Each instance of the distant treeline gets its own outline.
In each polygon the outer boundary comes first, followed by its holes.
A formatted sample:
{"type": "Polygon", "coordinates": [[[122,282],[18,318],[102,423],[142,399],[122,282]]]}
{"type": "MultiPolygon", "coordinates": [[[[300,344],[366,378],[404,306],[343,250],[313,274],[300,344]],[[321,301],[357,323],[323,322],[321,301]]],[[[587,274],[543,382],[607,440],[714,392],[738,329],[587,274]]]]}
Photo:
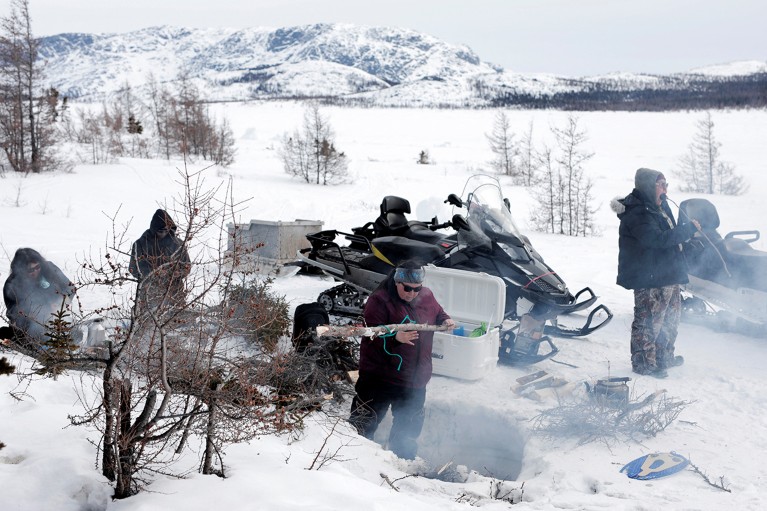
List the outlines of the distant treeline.
{"type": "Polygon", "coordinates": [[[716,78],[700,76],[687,76],[683,79],[666,76],[650,88],[638,89],[628,84],[617,81],[609,83],[580,83],[581,88],[575,91],[555,93],[550,95],[513,92],[503,92],[499,93],[483,88],[477,91],[495,107],[520,107],[530,109],[553,109],[583,111],[603,110],[622,111],[660,111],[700,109],[749,108],[767,108],[767,72],[739,77],[716,78]]]}
{"type": "MultiPolygon", "coordinates": [[[[634,80],[617,80],[594,82],[572,79],[568,83],[572,90],[565,92],[550,93],[542,92],[521,92],[508,89],[502,89],[478,79],[472,84],[473,96],[461,103],[450,101],[428,103],[428,108],[482,108],[513,107],[525,109],[552,109],[570,111],[661,111],[735,109],[748,108],[767,108],[767,73],[758,73],[745,76],[711,77],[700,75],[684,75],[656,77],[652,84],[640,86],[634,80]]],[[[424,107],[423,103],[416,104],[406,100],[399,104],[381,104],[372,96],[347,96],[282,94],[277,90],[258,88],[252,99],[267,100],[313,100],[321,104],[367,108],[379,107],[400,108],[424,107]]]]}

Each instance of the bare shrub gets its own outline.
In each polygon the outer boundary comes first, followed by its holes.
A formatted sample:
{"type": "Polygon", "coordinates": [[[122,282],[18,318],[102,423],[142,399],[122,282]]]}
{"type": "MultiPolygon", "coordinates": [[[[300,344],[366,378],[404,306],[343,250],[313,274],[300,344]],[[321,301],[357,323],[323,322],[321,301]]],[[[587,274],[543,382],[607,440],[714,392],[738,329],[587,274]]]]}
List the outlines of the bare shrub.
{"type": "Polygon", "coordinates": [[[571,403],[563,403],[556,407],[542,412],[534,418],[533,433],[551,438],[576,437],[580,445],[596,441],[608,443],[629,439],[637,441],[639,437],[654,437],[674,421],[690,402],[667,397],[660,391],[639,400],[630,400],[625,407],[613,406],[600,399],[593,398],[571,403]]]}
{"type": "Polygon", "coordinates": [[[348,176],[348,162],[345,153],[337,149],[335,145],[335,135],[329,121],[320,111],[319,106],[315,103],[311,103],[304,113],[304,121],[301,130],[296,130],[292,135],[284,134],[280,155],[286,173],[302,178],[305,182],[325,185],[345,182],[348,176]]]}
{"type": "Polygon", "coordinates": [[[679,160],[679,167],[676,174],[682,181],[681,190],[691,192],[713,194],[738,195],[744,193],[748,188],[744,181],[742,176],[736,175],[734,166],[722,160],[719,152],[722,144],[716,140],[714,133],[714,124],[711,112],[707,112],[705,117],[699,120],[696,124],[697,130],[687,151],[679,160]]]}

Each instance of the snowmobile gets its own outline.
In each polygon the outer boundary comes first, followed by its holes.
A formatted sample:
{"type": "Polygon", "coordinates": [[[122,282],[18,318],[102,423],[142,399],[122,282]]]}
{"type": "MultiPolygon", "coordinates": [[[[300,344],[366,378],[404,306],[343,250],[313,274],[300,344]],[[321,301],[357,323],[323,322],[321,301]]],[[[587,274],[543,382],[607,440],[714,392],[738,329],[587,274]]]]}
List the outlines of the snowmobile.
{"type": "Polygon", "coordinates": [[[331,276],[342,284],[321,293],[317,300],[333,315],[359,316],[367,297],[399,261],[413,259],[440,267],[487,273],[502,278],[506,285],[505,320],[513,325],[501,334],[503,352],[512,359],[535,361],[540,343],[549,343],[550,351],[544,358],[552,355],[557,349],[545,334],[563,337],[585,336],[606,324],[613,316],[606,306],[600,305],[592,310],[583,326],[571,328],[558,324],[558,316],[590,308],[598,298],[588,286],[573,296],[559,276],[547,265],[526,236],[522,235],[513,221],[509,201],[503,198],[500,185],[494,177],[480,175],[469,178],[460,197],[451,193],[444,202],[465,211],[466,215],[454,214],[449,222],[439,223],[436,217],[429,221],[408,220],[406,215],[411,213],[410,204],[406,199],[393,196],[383,197],[378,218],[347,233],[331,230],[308,235],[311,247],[300,251],[298,257],[307,266],[331,276]],[[601,311],[607,316],[599,323],[595,323],[596,316],[601,311]],[[450,235],[436,231],[451,227],[455,232],[450,235]]]}
{"type": "Polygon", "coordinates": [[[696,198],[683,201],[679,206],[678,222],[684,223],[696,218],[701,226],[701,231],[683,246],[688,266],[689,283],[683,286],[682,318],[686,321],[703,324],[721,331],[734,331],[748,335],[767,336],[767,253],[753,248],[751,244],[760,239],[759,230],[737,231],[731,232],[722,237],[717,230],[721,222],[715,206],[709,200],[696,198]]]}

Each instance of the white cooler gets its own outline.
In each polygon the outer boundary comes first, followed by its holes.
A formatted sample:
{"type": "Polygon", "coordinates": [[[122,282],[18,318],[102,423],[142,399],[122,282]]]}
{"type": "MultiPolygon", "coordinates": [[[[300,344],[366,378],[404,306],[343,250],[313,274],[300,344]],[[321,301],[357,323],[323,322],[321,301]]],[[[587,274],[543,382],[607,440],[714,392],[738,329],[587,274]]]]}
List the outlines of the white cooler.
{"type": "Polygon", "coordinates": [[[447,268],[441,268],[430,265],[426,267],[424,285],[432,291],[436,299],[459,327],[463,326],[464,336],[453,335],[447,332],[435,332],[432,352],[433,374],[469,380],[478,380],[497,365],[499,348],[499,326],[503,320],[505,305],[505,284],[501,278],[487,274],[447,268]],[[470,333],[483,323],[487,324],[487,333],[478,337],[467,337],[470,333]]]}

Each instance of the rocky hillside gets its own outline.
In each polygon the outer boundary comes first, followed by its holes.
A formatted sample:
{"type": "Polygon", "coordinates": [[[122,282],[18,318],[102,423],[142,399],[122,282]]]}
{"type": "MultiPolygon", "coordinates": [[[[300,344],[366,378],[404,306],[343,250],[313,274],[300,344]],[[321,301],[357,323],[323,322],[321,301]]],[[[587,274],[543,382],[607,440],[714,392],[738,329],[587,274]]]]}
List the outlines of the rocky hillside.
{"type": "Polygon", "coordinates": [[[44,62],[49,83],[74,100],[98,101],[127,85],[140,93],[151,79],[158,83],[172,82],[184,75],[192,80],[205,97],[213,101],[234,101],[277,98],[318,98],[341,103],[390,106],[456,106],[477,107],[516,105],[535,108],[542,107],[592,109],[621,105],[625,108],[655,109],[645,103],[661,98],[661,104],[672,109],[667,94],[675,101],[689,106],[689,98],[721,101],[723,106],[751,106],[766,99],[767,62],[734,63],[667,76],[621,74],[577,79],[550,75],[522,75],[485,62],[468,47],[451,44],[419,32],[393,27],[373,27],[339,24],[318,24],[274,29],[191,29],[163,26],[121,34],[62,34],[41,39],[40,57],[44,62]]]}

